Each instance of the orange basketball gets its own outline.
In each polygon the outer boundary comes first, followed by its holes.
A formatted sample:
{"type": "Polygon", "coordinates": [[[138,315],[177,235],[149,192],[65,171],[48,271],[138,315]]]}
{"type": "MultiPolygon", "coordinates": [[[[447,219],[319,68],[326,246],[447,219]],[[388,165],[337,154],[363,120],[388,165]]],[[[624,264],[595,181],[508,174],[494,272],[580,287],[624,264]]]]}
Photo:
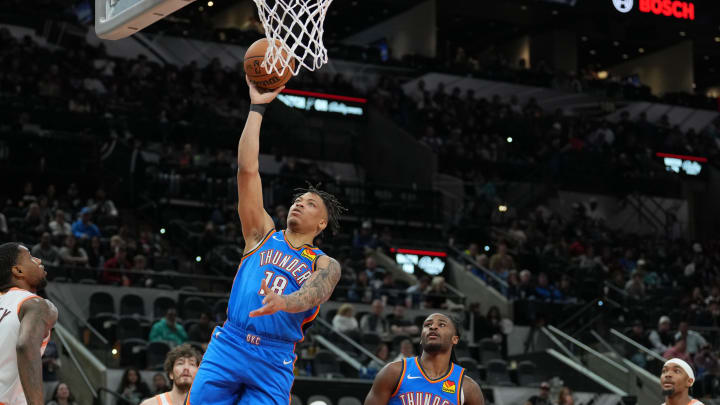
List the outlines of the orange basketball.
{"type": "MultiPolygon", "coordinates": [[[[292,71],[295,67],[295,63],[294,59],[290,59],[290,66],[284,70],[282,77],[275,72],[269,74],[261,65],[264,59],[268,43],[267,39],[263,38],[256,41],[247,49],[244,59],[244,69],[250,81],[258,87],[264,89],[273,90],[286,84],[292,76],[292,71]]],[[[279,60],[276,65],[277,69],[281,70],[282,66],[279,60]]],[[[286,51],[282,49],[282,55],[285,56],[287,55],[286,51]]],[[[280,41],[276,40],[276,44],[280,47],[280,41]]]]}

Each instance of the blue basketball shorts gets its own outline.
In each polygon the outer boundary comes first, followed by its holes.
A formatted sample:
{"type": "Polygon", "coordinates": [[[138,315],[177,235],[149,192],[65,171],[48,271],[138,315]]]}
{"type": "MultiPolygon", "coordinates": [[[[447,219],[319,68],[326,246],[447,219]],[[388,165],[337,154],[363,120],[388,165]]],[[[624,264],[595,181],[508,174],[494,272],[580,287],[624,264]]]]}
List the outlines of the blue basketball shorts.
{"type": "Polygon", "coordinates": [[[293,343],[254,335],[227,323],[216,328],[196,375],[187,400],[187,405],[234,405],[238,404],[277,405],[288,405],[290,401],[290,394],[294,378],[293,369],[296,358],[293,343]]]}

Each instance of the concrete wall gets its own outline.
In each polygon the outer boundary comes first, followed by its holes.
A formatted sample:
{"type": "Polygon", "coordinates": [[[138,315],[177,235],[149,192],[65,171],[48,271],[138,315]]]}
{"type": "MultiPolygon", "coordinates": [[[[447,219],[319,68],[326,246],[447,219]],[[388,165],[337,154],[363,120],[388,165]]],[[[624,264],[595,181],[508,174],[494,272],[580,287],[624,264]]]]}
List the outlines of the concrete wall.
{"type": "Polygon", "coordinates": [[[428,57],[435,57],[437,48],[436,31],[436,0],[427,0],[405,12],[380,23],[345,39],[343,43],[364,46],[384,38],[386,39],[394,57],[398,58],[410,54],[416,54],[428,57]]]}
{"type": "Polygon", "coordinates": [[[614,76],[621,77],[637,74],[643,84],[650,86],[654,94],[659,95],[669,92],[693,92],[694,72],[693,45],[691,41],[685,41],[676,45],[636,58],[632,60],[612,67],[607,70],[614,76]]]}

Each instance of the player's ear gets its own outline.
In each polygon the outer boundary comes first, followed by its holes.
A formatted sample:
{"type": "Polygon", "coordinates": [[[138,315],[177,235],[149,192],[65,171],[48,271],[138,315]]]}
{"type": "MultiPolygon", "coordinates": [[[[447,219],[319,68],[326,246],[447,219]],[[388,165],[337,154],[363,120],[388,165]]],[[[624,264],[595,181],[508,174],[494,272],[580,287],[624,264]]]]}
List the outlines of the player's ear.
{"type": "Polygon", "coordinates": [[[459,336],[456,335],[452,337],[452,341],[453,345],[457,345],[459,342],[459,336]]]}
{"type": "Polygon", "coordinates": [[[22,277],[22,270],[18,265],[14,265],[11,269],[12,272],[14,276],[18,277],[22,277]]]}

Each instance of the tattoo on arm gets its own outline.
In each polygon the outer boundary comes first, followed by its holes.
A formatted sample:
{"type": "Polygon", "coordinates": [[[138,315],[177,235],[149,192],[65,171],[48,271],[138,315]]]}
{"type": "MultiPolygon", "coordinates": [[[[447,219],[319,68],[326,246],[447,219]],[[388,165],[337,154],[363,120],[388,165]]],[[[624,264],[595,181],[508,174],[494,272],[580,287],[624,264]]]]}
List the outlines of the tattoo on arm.
{"type": "Polygon", "coordinates": [[[50,308],[43,299],[30,300],[22,306],[20,311],[21,321],[18,343],[16,349],[19,376],[28,405],[43,405],[42,364],[40,350],[42,342],[52,324],[53,315],[50,308]]]}
{"type": "Polygon", "coordinates": [[[286,309],[284,311],[294,313],[301,312],[325,302],[329,299],[341,275],[341,266],[334,258],[329,258],[328,262],[325,266],[321,266],[319,262],[316,270],[298,291],[283,297],[285,301],[286,309]]]}

